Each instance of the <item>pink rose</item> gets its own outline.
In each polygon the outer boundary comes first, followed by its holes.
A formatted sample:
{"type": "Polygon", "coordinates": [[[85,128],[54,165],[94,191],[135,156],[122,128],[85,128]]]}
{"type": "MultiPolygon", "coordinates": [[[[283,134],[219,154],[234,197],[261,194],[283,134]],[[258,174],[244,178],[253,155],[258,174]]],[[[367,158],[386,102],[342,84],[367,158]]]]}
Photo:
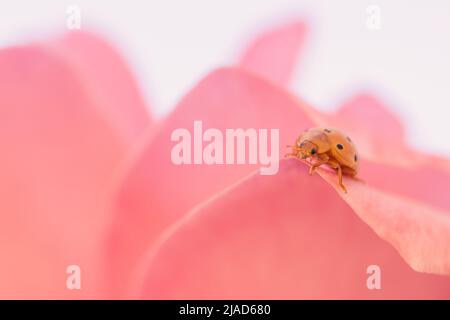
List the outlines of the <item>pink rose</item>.
{"type": "Polygon", "coordinates": [[[100,39],[85,33],[70,33],[61,39],[0,51],[1,80],[0,103],[0,195],[1,236],[0,293],[2,298],[153,298],[161,299],[264,298],[283,299],[318,298],[333,299],[450,298],[450,201],[442,191],[450,187],[450,160],[414,151],[406,144],[401,123],[371,93],[362,93],[347,101],[336,114],[323,114],[286,90],[298,51],[302,46],[306,30],[302,23],[293,23],[263,34],[250,46],[236,66],[213,71],[190,91],[167,118],[156,121],[150,116],[127,66],[111,47],[100,39]],[[336,174],[325,169],[310,177],[306,166],[295,160],[281,160],[278,174],[270,176],[259,175],[258,165],[175,165],[171,160],[171,133],[178,128],[192,128],[194,120],[201,120],[207,128],[278,128],[280,132],[280,158],[303,129],[316,126],[337,127],[349,134],[360,150],[362,182],[345,177],[347,195],[338,188],[336,174]],[[66,286],[68,265],[81,266],[81,290],[68,290],[66,286]],[[366,284],[374,265],[381,271],[381,289],[370,290],[366,284]]]}

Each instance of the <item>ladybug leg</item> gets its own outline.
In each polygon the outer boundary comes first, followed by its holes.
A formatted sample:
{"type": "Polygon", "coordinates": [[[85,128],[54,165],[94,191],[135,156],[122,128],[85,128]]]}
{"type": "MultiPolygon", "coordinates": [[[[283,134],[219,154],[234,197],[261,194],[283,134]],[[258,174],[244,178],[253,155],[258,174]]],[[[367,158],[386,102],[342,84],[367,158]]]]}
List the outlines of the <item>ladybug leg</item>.
{"type": "Polygon", "coordinates": [[[339,183],[340,186],[344,193],[348,193],[347,192],[345,185],[344,186],[342,179],[343,181],[343,171],[340,165],[337,161],[331,160],[328,163],[330,166],[337,170],[338,177],[339,183]]]}
{"type": "Polygon", "coordinates": [[[286,158],[295,158],[299,160],[301,160],[298,154],[298,150],[299,151],[297,147],[295,146],[293,146],[287,145],[288,148],[292,148],[291,153],[288,153],[283,156],[286,158]]]}
{"type": "Polygon", "coordinates": [[[298,159],[298,157],[296,153],[288,153],[283,156],[286,158],[291,158],[293,157],[298,159]]]}
{"type": "Polygon", "coordinates": [[[320,166],[329,162],[329,156],[326,154],[321,154],[317,157],[319,158],[310,166],[309,173],[311,175],[313,174],[316,168],[320,166]]]}
{"type": "Polygon", "coordinates": [[[342,189],[345,192],[343,193],[347,193],[346,187],[344,185],[342,181],[342,175],[343,177],[341,165],[337,164],[338,176],[339,180],[339,184],[342,189]]]}
{"type": "Polygon", "coordinates": [[[288,153],[283,156],[286,158],[293,158],[303,163],[305,161],[299,157],[297,153],[288,153]]]}
{"type": "Polygon", "coordinates": [[[290,153],[288,153],[284,155],[285,158],[292,157],[296,157],[296,153],[292,152],[294,151],[295,151],[295,146],[287,145],[286,146],[287,148],[291,148],[292,150],[293,151],[290,153]]]}

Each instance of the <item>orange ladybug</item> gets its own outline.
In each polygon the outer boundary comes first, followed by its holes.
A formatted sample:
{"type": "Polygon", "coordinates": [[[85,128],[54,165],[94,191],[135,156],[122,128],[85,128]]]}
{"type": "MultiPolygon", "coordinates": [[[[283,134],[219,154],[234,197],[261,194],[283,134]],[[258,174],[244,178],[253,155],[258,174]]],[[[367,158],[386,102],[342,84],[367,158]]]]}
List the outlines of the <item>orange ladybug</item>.
{"type": "Polygon", "coordinates": [[[294,157],[298,159],[310,159],[314,161],[310,167],[309,173],[312,174],[317,167],[325,164],[338,171],[339,184],[344,192],[347,192],[342,180],[343,174],[355,177],[358,172],[359,163],[358,154],[355,146],[351,139],[343,133],[335,129],[327,128],[312,128],[304,132],[297,138],[295,146],[287,146],[292,148],[292,152],[285,155],[287,157],[294,157]]]}

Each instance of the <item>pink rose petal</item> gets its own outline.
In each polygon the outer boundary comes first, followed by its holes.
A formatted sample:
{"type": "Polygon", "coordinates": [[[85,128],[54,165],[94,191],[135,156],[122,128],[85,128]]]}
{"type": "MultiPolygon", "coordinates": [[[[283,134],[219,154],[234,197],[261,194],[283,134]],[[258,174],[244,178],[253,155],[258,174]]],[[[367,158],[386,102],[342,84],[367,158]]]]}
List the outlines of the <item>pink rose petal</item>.
{"type": "MultiPolygon", "coordinates": [[[[337,119],[320,113],[264,80],[246,73],[238,69],[222,69],[207,77],[183,100],[176,110],[161,126],[161,131],[153,134],[124,181],[119,193],[116,217],[114,221],[112,236],[108,244],[109,250],[107,261],[115,261],[112,271],[116,289],[123,289],[124,278],[142,265],[141,261],[143,252],[150,250],[161,232],[184,215],[186,211],[217,193],[255,169],[255,166],[175,166],[170,159],[171,142],[169,137],[174,129],[185,128],[192,130],[193,120],[203,120],[205,128],[219,128],[224,132],[226,128],[281,128],[280,136],[281,155],[285,152],[284,145],[292,142],[304,128],[315,126],[309,119],[320,122],[325,120],[336,123],[337,119]]],[[[436,186],[444,189],[449,187],[448,175],[429,164],[417,163],[407,166],[398,163],[386,165],[376,161],[369,161],[365,158],[375,146],[382,148],[389,140],[389,135],[384,136],[382,132],[379,138],[352,136],[362,148],[361,157],[361,178],[366,180],[368,184],[385,191],[413,198],[442,210],[449,210],[450,202],[440,193],[434,191],[436,186]]],[[[372,116],[378,116],[378,131],[383,132],[383,128],[399,137],[397,141],[401,141],[401,127],[375,104],[371,104],[371,99],[364,99],[372,116]]],[[[352,132],[358,133],[363,127],[351,126],[352,122],[340,120],[343,125],[352,132]]],[[[399,153],[398,149],[390,148],[393,159],[399,153]]],[[[430,225],[434,224],[435,218],[430,218],[430,225]]],[[[445,254],[435,259],[446,259],[445,254]]],[[[373,134],[377,134],[374,127],[373,134]]]]}
{"type": "MultiPolygon", "coordinates": [[[[94,87],[94,81],[104,81],[106,76],[92,70],[93,82],[88,81],[90,67],[99,59],[99,71],[108,66],[109,72],[116,76],[127,72],[123,69],[114,67],[115,54],[101,45],[97,53],[95,39],[84,40],[76,38],[74,43],[69,38],[63,42],[74,50],[67,59],[55,52],[67,50],[55,44],[51,49],[45,45],[37,45],[0,50],[0,148],[2,156],[0,160],[0,192],[2,200],[0,204],[0,262],[0,297],[5,298],[84,298],[101,296],[103,283],[100,268],[100,239],[105,230],[108,213],[106,207],[110,199],[110,186],[116,169],[130,149],[130,138],[137,134],[148,120],[140,119],[141,123],[119,116],[119,105],[114,105],[114,112],[107,108],[106,90],[116,91],[130,87],[126,77],[122,88],[120,79],[100,86],[101,90],[97,92],[94,87]],[[82,273],[82,289],[71,291],[66,288],[66,267],[73,264],[79,265],[82,273]]],[[[124,103],[130,98],[125,107],[130,116],[143,115],[141,105],[133,105],[139,99],[131,98],[133,89],[124,89],[124,95],[110,93],[124,103]]]]}
{"type": "Polygon", "coordinates": [[[352,97],[342,105],[337,114],[338,119],[343,122],[347,126],[349,130],[357,132],[360,137],[363,133],[365,138],[374,141],[392,141],[392,144],[399,144],[403,145],[405,143],[403,126],[398,118],[396,118],[382,102],[375,97],[368,93],[361,93],[352,97]]]}
{"type": "Polygon", "coordinates": [[[261,35],[251,43],[241,58],[239,66],[252,71],[282,86],[288,86],[293,74],[300,50],[304,42],[306,33],[306,27],[304,23],[300,22],[295,22],[269,31],[261,35]]]}
{"type": "Polygon", "coordinates": [[[176,143],[171,141],[171,134],[175,129],[186,128],[192,132],[194,120],[202,120],[204,129],[216,128],[224,132],[226,128],[259,129],[280,129],[280,154],[286,153],[285,144],[292,144],[300,131],[313,125],[302,109],[302,104],[293,97],[263,79],[240,70],[231,68],[215,71],[198,84],[181,102],[176,109],[149,140],[126,177],[118,195],[117,214],[113,227],[113,233],[108,244],[109,250],[107,261],[115,261],[112,270],[116,285],[120,287],[126,284],[124,278],[129,276],[136,262],[144,251],[150,246],[162,230],[181,217],[192,207],[243,177],[258,167],[257,165],[175,165],[171,160],[171,149],[176,143]]]}
{"type": "MultiPolygon", "coordinates": [[[[306,168],[294,160],[282,161],[279,174],[275,176],[261,176],[256,174],[193,210],[165,234],[157,248],[148,252],[144,284],[139,291],[139,297],[154,299],[373,299],[450,298],[450,277],[423,274],[413,271],[403,260],[394,248],[375,234],[340,197],[339,192],[332,190],[318,175],[308,176],[306,168]],[[372,265],[379,266],[381,271],[381,290],[369,290],[367,286],[367,268],[372,265]]],[[[355,201],[354,208],[375,213],[380,207],[385,214],[405,216],[410,212],[415,216],[419,214],[438,216],[434,209],[400,200],[356,182],[349,185],[349,192],[345,197],[355,201]],[[386,201],[381,207],[371,206],[371,196],[375,202],[386,201]]],[[[400,232],[414,226],[398,220],[384,224],[391,229],[383,231],[390,235],[392,231],[391,227],[396,225],[395,231],[400,232]]],[[[433,252],[424,253],[423,258],[429,258],[433,252]]],[[[437,248],[443,248],[440,241],[437,248]]]]}
{"type": "Polygon", "coordinates": [[[450,172],[450,160],[442,157],[431,155],[414,150],[408,143],[405,137],[405,132],[400,120],[394,115],[384,103],[369,93],[361,93],[352,97],[347,101],[343,105],[336,114],[323,114],[315,113],[316,121],[322,125],[332,126],[340,129],[348,134],[358,147],[359,152],[367,158],[376,162],[397,166],[405,168],[417,169],[422,166],[429,166],[446,172],[450,172]]]}
{"type": "Polygon", "coordinates": [[[93,34],[81,31],[72,31],[52,43],[47,43],[49,48],[76,71],[81,83],[95,101],[97,108],[103,108],[101,110],[115,128],[120,131],[122,136],[128,140],[137,138],[150,124],[150,118],[149,111],[138,88],[134,75],[130,72],[130,68],[119,54],[108,42],[93,34]]]}
{"type": "MultiPolygon", "coordinates": [[[[393,245],[409,264],[413,268],[418,271],[450,276],[450,207],[448,199],[444,199],[445,195],[441,191],[441,185],[429,186],[412,185],[422,194],[438,194],[442,200],[446,200],[446,211],[440,210],[427,204],[422,203],[418,200],[421,196],[410,198],[383,191],[351,179],[346,179],[347,194],[341,192],[336,182],[336,175],[329,171],[319,170],[320,174],[338,190],[338,194],[351,206],[361,219],[367,223],[379,236],[393,245]]],[[[397,180],[394,173],[394,177],[386,185],[410,184],[408,175],[397,180]]],[[[429,178],[433,178],[430,173],[424,172],[429,178]]],[[[447,176],[446,187],[450,183],[447,176]]],[[[386,169],[385,174],[390,174],[386,169]]],[[[420,177],[412,176],[416,179],[420,177]]]]}
{"type": "MultiPolygon", "coordinates": [[[[374,191],[364,198],[364,192],[358,196],[344,197],[360,216],[380,235],[394,245],[410,264],[418,271],[450,275],[450,259],[447,246],[450,241],[450,229],[447,221],[450,217],[450,202],[446,193],[442,191],[450,189],[450,175],[448,169],[450,160],[431,156],[413,150],[407,145],[401,124],[391,113],[374,98],[369,95],[359,95],[347,103],[338,113],[336,118],[329,117],[328,121],[350,133],[357,146],[364,148],[361,153],[375,159],[376,161],[361,160],[359,176],[366,181],[368,188],[374,187],[389,193],[373,197],[374,191]],[[419,203],[406,210],[403,202],[398,200],[398,194],[407,197],[405,201],[419,203]],[[389,207],[401,207],[397,210],[386,210],[386,201],[389,201],[389,207]],[[366,208],[377,208],[377,211],[370,210],[366,208]],[[401,232],[397,224],[401,226],[401,232]]],[[[338,188],[336,175],[327,173],[327,180],[338,188]]]]}
{"type": "Polygon", "coordinates": [[[436,167],[432,162],[418,165],[411,167],[404,167],[393,165],[382,164],[364,159],[361,159],[361,168],[359,176],[366,181],[367,185],[375,187],[381,190],[405,196],[433,206],[442,210],[450,212],[450,200],[444,191],[450,189],[450,173],[441,169],[440,167],[436,167]]]}

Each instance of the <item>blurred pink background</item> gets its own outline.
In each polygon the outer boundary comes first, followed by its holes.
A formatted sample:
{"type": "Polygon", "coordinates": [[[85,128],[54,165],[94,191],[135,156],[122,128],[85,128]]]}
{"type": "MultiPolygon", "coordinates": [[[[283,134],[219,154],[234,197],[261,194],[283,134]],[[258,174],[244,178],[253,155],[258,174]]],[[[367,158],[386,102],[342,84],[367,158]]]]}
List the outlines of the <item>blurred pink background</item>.
{"type": "Polygon", "coordinates": [[[161,1],[136,1],[131,5],[119,1],[89,0],[69,1],[46,0],[35,3],[24,0],[4,2],[0,16],[0,45],[22,42],[38,37],[65,32],[68,7],[75,5],[81,9],[83,30],[96,30],[117,45],[138,78],[140,88],[157,116],[166,115],[191,87],[206,74],[218,66],[232,64],[250,38],[265,28],[293,18],[304,18],[311,28],[291,85],[293,91],[322,110],[334,110],[357,89],[370,89],[391,105],[391,109],[401,117],[406,127],[408,142],[423,150],[450,155],[450,148],[443,137],[450,137],[450,131],[447,122],[450,97],[448,86],[450,82],[450,42],[447,35],[450,31],[450,22],[447,18],[450,11],[450,4],[443,0],[418,1],[370,1],[348,0],[342,3],[330,0],[316,1],[309,0],[223,1],[194,0],[187,2],[177,0],[161,1]],[[380,8],[381,26],[378,30],[366,27],[372,11],[371,6],[380,8]]]}

